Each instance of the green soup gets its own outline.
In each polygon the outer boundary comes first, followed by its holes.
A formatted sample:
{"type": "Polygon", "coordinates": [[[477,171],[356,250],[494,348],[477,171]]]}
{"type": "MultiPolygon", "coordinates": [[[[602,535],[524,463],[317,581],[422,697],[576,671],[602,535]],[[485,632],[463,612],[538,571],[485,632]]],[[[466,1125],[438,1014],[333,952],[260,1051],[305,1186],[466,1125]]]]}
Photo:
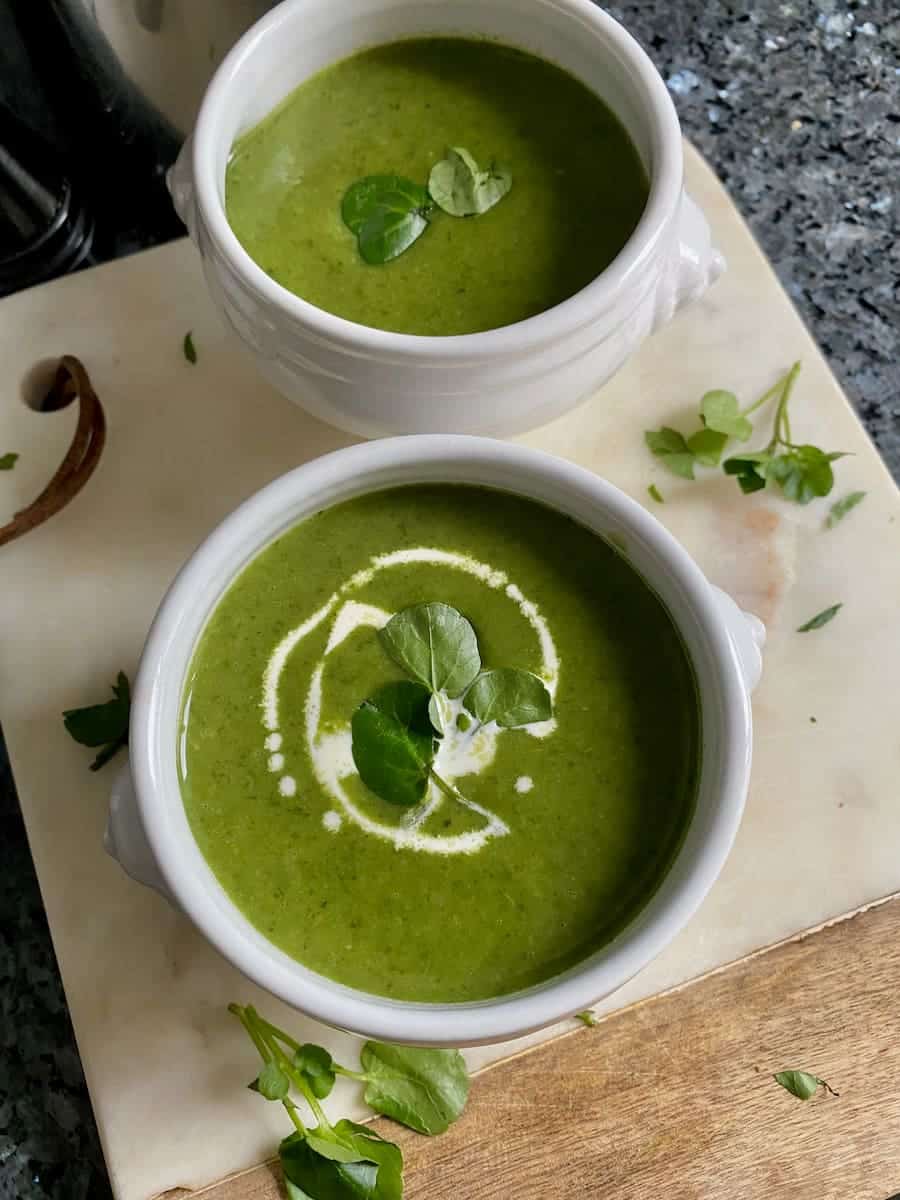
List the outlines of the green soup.
{"type": "Polygon", "coordinates": [[[666,609],[618,551],[571,520],[532,501],[478,488],[436,484],[373,493],[316,514],[288,531],[253,560],[222,597],[198,642],[186,686],[178,759],[186,812],[197,843],[225,890],[261,933],[299,962],[345,984],[398,999],[445,1002],[482,999],[524,988],[559,973],[607,943],[647,901],[674,858],[693,808],[699,756],[700,718],[691,665],[666,609]],[[466,801],[461,804],[433,788],[415,809],[399,809],[368,790],[356,772],[350,750],[350,717],[380,685],[403,677],[376,632],[392,613],[432,600],[451,605],[473,622],[484,668],[513,666],[536,673],[555,694],[552,721],[520,728],[474,727],[446,734],[436,760],[466,801]]]}
{"type": "Polygon", "coordinates": [[[428,38],[376,46],[329,67],[300,85],[271,115],[235,143],[226,174],[226,211],[238,239],[261,267],[286,288],[323,309],[368,326],[415,334],[442,335],[471,333],[514,323],[550,308],[580,290],[611,263],[635,229],[648,197],[648,181],[638,154],[618,119],[594,93],[561,69],[529,54],[491,42],[456,38],[428,38]],[[424,234],[408,251],[382,266],[367,266],[341,216],[341,200],[352,183],[371,174],[398,174],[425,185],[432,167],[451,146],[464,146],[481,165],[500,161],[512,171],[513,186],[502,202],[478,217],[459,219],[435,210],[424,234]]]}

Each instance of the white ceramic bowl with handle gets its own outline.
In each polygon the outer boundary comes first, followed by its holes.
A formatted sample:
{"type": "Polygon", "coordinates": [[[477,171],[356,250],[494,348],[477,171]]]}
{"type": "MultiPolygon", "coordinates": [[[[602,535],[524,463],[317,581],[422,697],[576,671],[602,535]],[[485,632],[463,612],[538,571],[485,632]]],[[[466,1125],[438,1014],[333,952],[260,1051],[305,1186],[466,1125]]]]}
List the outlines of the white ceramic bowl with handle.
{"type": "Polygon", "coordinates": [[[724,268],[702,213],[682,189],[683,161],[679,123],[668,91],[647,55],[622,26],[588,0],[286,0],[248,32],[225,59],[210,84],[193,131],[169,177],[175,205],[200,250],[210,293],[232,328],[251,350],[262,373],[283,393],[325,421],[362,436],[438,432],[509,434],[535,427],[566,411],[611,377],[651,332],[669,320],[680,306],[698,297],[724,268]],[[321,310],[280,286],[250,258],[229,226],[224,207],[225,171],[234,139],[263,118],[303,80],[332,63],[372,44],[431,34],[492,37],[561,65],[603,98],[623,122],[641,156],[651,181],[648,203],[634,234],[613,263],[586,287],[561,304],[519,323],[483,333],[444,337],[407,335],[368,328],[321,310]]]}
{"type": "Polygon", "coordinates": [[[699,568],[656,518],[616,488],[582,468],[539,451],[493,440],[461,436],[415,436],[364,443],[324,456],[281,477],[245,502],[206,539],[180,572],[159,609],[144,650],[134,689],[130,737],[130,762],[115,784],[106,845],[132,876],[166,894],[238,970],[291,1005],[324,1022],[376,1039],[434,1045],[465,1045],[509,1039],[583,1010],[625,983],[673,939],[698,906],[722,869],[740,821],[748,784],[751,755],[750,693],[759,678],[764,627],[705,579],[699,568]],[[445,1004],[398,1002],[346,987],[304,967],[273,945],[244,917],[219,884],[193,838],[182,801],[175,761],[181,700],[191,658],[207,618],[234,577],[269,542],[306,515],[361,494],[397,485],[436,482],[462,483],[497,488],[541,501],[616,543],[666,605],[685,642],[698,682],[702,728],[702,761],[696,808],[681,848],[665,879],[638,915],[609,944],[563,974],[525,991],[482,1002],[445,1004]]]}

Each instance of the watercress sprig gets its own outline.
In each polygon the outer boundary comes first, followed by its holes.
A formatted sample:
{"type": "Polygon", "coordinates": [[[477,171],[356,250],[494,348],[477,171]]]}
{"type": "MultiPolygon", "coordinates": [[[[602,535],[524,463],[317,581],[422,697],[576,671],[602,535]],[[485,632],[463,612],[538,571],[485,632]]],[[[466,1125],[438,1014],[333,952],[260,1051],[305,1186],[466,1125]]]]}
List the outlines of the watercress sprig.
{"type": "Polygon", "coordinates": [[[102,747],[90,766],[91,771],[97,771],[128,743],[131,698],[129,680],[123,672],[119,672],[116,683],[112,687],[113,699],[100,704],[64,711],[63,716],[65,728],[75,741],[92,748],[102,747]]]}
{"type": "Polygon", "coordinates": [[[433,768],[440,738],[445,735],[450,700],[460,699],[465,711],[458,714],[457,729],[473,737],[481,726],[492,722],[505,729],[547,720],[552,716],[552,702],[544,682],[530,672],[514,668],[483,670],[475,632],[470,622],[454,608],[438,601],[410,607],[394,615],[377,635],[387,653],[412,679],[385,685],[356,709],[351,720],[352,756],[362,782],[379,797],[393,804],[409,807],[422,802],[432,781],[448,798],[466,803],[460,791],[433,768]]]}
{"type": "Polygon", "coordinates": [[[361,1071],[354,1071],[336,1062],[325,1048],[309,1043],[302,1044],[264,1018],[252,1006],[229,1005],[229,1011],[242,1023],[264,1063],[249,1087],[267,1099],[282,1104],[295,1129],[279,1143],[279,1157],[289,1200],[401,1200],[403,1191],[403,1160],[400,1148],[368,1127],[343,1118],[332,1125],[319,1102],[331,1092],[337,1074],[365,1083],[365,1102],[375,1110],[423,1134],[439,1134],[461,1115],[469,1095],[469,1077],[462,1055],[456,1050],[417,1049],[367,1041],[361,1050],[361,1071]],[[293,1095],[305,1101],[316,1123],[307,1128],[293,1095]]]}
{"type": "Polygon", "coordinates": [[[808,1100],[822,1087],[828,1093],[835,1097],[839,1095],[825,1080],[808,1072],[794,1069],[790,1069],[775,1073],[773,1077],[777,1083],[791,1094],[802,1100],[808,1100]]]}

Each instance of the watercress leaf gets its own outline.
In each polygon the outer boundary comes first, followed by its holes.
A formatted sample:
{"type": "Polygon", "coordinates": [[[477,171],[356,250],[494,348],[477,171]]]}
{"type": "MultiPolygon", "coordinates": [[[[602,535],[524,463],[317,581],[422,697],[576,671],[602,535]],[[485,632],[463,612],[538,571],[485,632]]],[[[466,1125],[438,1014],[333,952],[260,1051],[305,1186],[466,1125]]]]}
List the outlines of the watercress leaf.
{"type": "Polygon", "coordinates": [[[288,1094],[290,1085],[289,1080],[275,1061],[269,1061],[262,1067],[256,1080],[254,1089],[268,1100],[279,1101],[285,1098],[288,1094]]]}
{"type": "Polygon", "coordinates": [[[774,1080],[793,1095],[802,1100],[807,1100],[815,1094],[820,1086],[833,1095],[838,1095],[825,1080],[805,1071],[792,1069],[774,1073],[774,1080]]]}
{"type": "Polygon", "coordinates": [[[676,475],[693,481],[695,458],[682,434],[669,427],[664,427],[657,431],[644,431],[645,442],[653,454],[658,457],[665,466],[676,475]]]}
{"type": "Polygon", "coordinates": [[[17,452],[9,452],[0,456],[0,470],[12,470],[20,456],[17,452]]]}
{"type": "Polygon", "coordinates": [[[91,747],[103,746],[109,743],[126,744],[130,712],[130,690],[127,678],[121,671],[113,688],[114,698],[105,703],[64,711],[63,716],[65,728],[74,739],[81,744],[91,747]]]}
{"type": "Polygon", "coordinates": [[[429,175],[428,190],[435,203],[449,215],[459,217],[481,214],[487,211],[508,193],[512,185],[511,173],[504,167],[493,164],[486,170],[481,170],[472,155],[463,147],[450,147],[445,158],[434,165],[429,175]]]}
{"type": "Polygon", "coordinates": [[[790,449],[772,458],[767,469],[770,477],[776,480],[787,498],[799,504],[804,505],[819,497],[827,495],[832,489],[834,480],[831,462],[841,454],[827,454],[813,445],[801,445],[790,449]]]}
{"type": "Polygon", "coordinates": [[[480,674],[469,687],[462,700],[465,707],[482,725],[494,721],[501,727],[510,728],[547,720],[552,716],[552,701],[545,685],[539,678],[530,672],[514,668],[500,668],[486,671],[480,674]]]}
{"type": "Polygon", "coordinates": [[[743,493],[748,494],[765,488],[767,480],[767,472],[772,456],[766,451],[748,453],[728,459],[722,464],[724,472],[728,475],[735,476],[743,493]]]}
{"type": "Polygon", "coordinates": [[[375,1158],[362,1158],[354,1151],[350,1151],[350,1161],[342,1161],[336,1156],[345,1154],[345,1148],[336,1143],[330,1130],[320,1129],[308,1136],[298,1132],[283,1140],[279,1148],[279,1154],[288,1200],[398,1200],[402,1192],[379,1189],[378,1182],[380,1168],[375,1158]],[[320,1150],[328,1148],[329,1153],[323,1154],[320,1150]]]}
{"type": "Polygon", "coordinates": [[[352,185],[344,195],[341,211],[344,222],[357,236],[361,255],[365,261],[374,264],[387,262],[407,249],[425,230],[431,203],[427,190],[409,179],[395,175],[375,175],[365,177],[352,185]]]}
{"type": "Polygon", "coordinates": [[[692,435],[687,441],[688,448],[700,464],[707,466],[718,466],[721,456],[728,439],[727,435],[712,429],[703,429],[692,435]]]}
{"type": "Polygon", "coordinates": [[[431,695],[428,706],[428,713],[431,724],[437,735],[443,737],[449,717],[447,711],[445,711],[445,703],[444,699],[440,693],[436,692],[431,695]]]}
{"type": "Polygon", "coordinates": [[[468,1096],[470,1082],[464,1059],[458,1050],[439,1050],[397,1046],[370,1041],[364,1044],[361,1054],[362,1067],[367,1079],[365,1098],[370,1107],[423,1134],[440,1134],[462,1113],[468,1096]]]}
{"type": "Polygon", "coordinates": [[[427,789],[430,767],[435,751],[435,737],[428,714],[429,692],[424,686],[406,680],[383,687],[354,712],[351,722],[352,748],[353,759],[363,783],[384,800],[402,806],[413,806],[421,801],[427,789]]]}
{"type": "Polygon", "coordinates": [[[432,692],[442,691],[451,697],[459,696],[478,674],[481,664],[475,632],[468,620],[454,608],[438,601],[406,608],[391,618],[379,633],[382,644],[395,662],[432,692]]]}
{"type": "Polygon", "coordinates": [[[587,1010],[576,1014],[576,1019],[589,1028],[597,1025],[598,1021],[592,1010],[587,1010]]]}
{"type": "Polygon", "coordinates": [[[664,503],[665,501],[663,496],[655,484],[650,484],[647,489],[649,495],[658,503],[664,503]]]}
{"type": "Polygon", "coordinates": [[[185,335],[183,341],[183,353],[186,360],[193,365],[197,363],[197,355],[192,336],[192,331],[188,331],[185,335]]]}
{"type": "Polygon", "coordinates": [[[405,211],[396,208],[384,207],[372,214],[363,225],[358,236],[359,251],[364,261],[372,265],[383,264],[397,257],[412,245],[426,229],[428,223],[426,218],[418,211],[405,211]]]}
{"type": "Polygon", "coordinates": [[[332,1056],[326,1049],[317,1045],[308,1043],[300,1046],[293,1056],[292,1064],[301,1073],[317,1099],[323,1099],[329,1095],[334,1085],[335,1075],[332,1056]]]}
{"type": "Polygon", "coordinates": [[[854,491],[834,503],[831,507],[825,522],[825,529],[831,529],[836,525],[868,495],[865,491],[854,491]]]}
{"type": "Polygon", "coordinates": [[[732,392],[721,390],[713,390],[703,395],[700,405],[700,415],[706,428],[740,441],[745,441],[752,435],[753,427],[749,419],[741,414],[736,396],[732,392]]]}
{"type": "Polygon", "coordinates": [[[836,615],[843,606],[842,601],[825,609],[817,614],[798,628],[796,632],[806,632],[818,629],[830,622],[836,615]]]}
{"type": "Polygon", "coordinates": [[[392,1142],[382,1137],[372,1129],[347,1119],[337,1121],[333,1132],[347,1144],[352,1144],[367,1160],[374,1161],[378,1167],[376,1189],[373,1195],[373,1200],[401,1200],[403,1188],[402,1172],[403,1168],[403,1157],[400,1148],[392,1142]]]}

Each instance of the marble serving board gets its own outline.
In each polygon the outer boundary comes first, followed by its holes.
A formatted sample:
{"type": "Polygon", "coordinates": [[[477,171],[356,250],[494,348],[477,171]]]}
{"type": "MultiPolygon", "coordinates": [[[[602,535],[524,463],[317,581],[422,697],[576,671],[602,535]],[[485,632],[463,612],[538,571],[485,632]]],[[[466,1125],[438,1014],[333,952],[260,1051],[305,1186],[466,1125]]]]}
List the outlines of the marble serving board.
{"type": "MultiPolygon", "coordinates": [[[[133,673],[151,617],[173,573],[207,531],[247,495],[290,467],[349,442],[273,393],[223,330],[207,297],[197,257],[188,243],[177,243],[6,299],[0,309],[0,452],[19,451],[16,470],[0,475],[0,521],[30,501],[45,484],[72,437],[75,413],[37,414],[21,402],[21,384],[36,361],[69,352],[84,359],[108,414],[109,440],[95,477],[63,513],[0,552],[0,714],[112,1181],[117,1200],[144,1200],[172,1187],[198,1187],[265,1159],[284,1127],[279,1114],[245,1089],[254,1054],[224,1007],[233,999],[253,1001],[304,1039],[325,1042],[343,1061],[354,1059],[356,1040],[294,1015],[247,983],[162,898],[129,881],[101,848],[111,771],[89,773],[89,754],[64,733],[61,710],[102,699],[119,668],[133,673]],[[199,359],[193,367],[182,355],[182,338],[192,328],[199,359]]],[[[653,338],[608,386],[569,416],[521,440],[589,466],[649,506],[647,485],[656,482],[666,500],[653,511],[694,554],[711,579],[764,619],[769,629],[764,678],[754,698],[756,748],[748,810],[729,864],[694,920],[663,955],[602,1007],[607,1011],[670,988],[900,888],[900,808],[895,797],[900,751],[893,692],[900,670],[900,495],[723,188],[696,154],[688,150],[687,183],[708,214],[730,270],[699,304],[653,338]],[[764,391],[796,357],[804,361],[793,410],[794,435],[854,455],[838,463],[835,497],[861,488],[865,502],[832,531],[823,528],[826,505],[789,506],[768,493],[746,498],[718,472],[690,485],[666,474],[643,446],[643,430],[668,423],[690,427],[702,391],[728,386],[747,400],[764,391]],[[838,600],[845,606],[830,625],[812,634],[797,635],[796,626],[838,600]]],[[[338,1088],[327,1105],[334,1114],[363,1114],[356,1091],[338,1088]]],[[[522,1041],[469,1053],[474,1068],[519,1051],[522,1041]]]]}

